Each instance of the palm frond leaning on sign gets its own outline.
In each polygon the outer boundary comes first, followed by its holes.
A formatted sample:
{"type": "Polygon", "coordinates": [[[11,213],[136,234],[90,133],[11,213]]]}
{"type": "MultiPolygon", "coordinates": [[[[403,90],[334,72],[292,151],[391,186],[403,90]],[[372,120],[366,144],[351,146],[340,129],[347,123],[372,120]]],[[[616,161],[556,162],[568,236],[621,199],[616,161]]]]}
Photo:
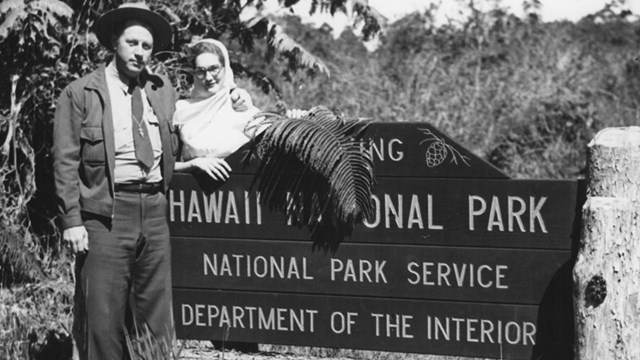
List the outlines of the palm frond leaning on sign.
{"type": "Polygon", "coordinates": [[[314,107],[299,119],[290,118],[274,113],[263,113],[256,116],[257,121],[251,122],[246,132],[255,134],[257,129],[265,129],[253,138],[250,155],[257,154],[261,161],[252,185],[260,192],[261,202],[273,210],[285,212],[291,224],[310,229],[314,242],[325,249],[334,249],[337,244],[350,235],[355,225],[370,215],[373,209],[371,195],[374,182],[373,163],[370,153],[362,150],[361,141],[369,122],[363,119],[348,119],[336,114],[325,107],[314,107]]]}

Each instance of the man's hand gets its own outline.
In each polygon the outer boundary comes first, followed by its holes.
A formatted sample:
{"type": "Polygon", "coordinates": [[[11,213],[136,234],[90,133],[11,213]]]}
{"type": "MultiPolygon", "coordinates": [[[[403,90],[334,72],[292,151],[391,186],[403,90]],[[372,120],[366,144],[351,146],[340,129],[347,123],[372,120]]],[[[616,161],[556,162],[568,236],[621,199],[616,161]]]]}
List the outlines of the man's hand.
{"type": "Polygon", "coordinates": [[[215,180],[222,181],[226,181],[230,175],[231,169],[227,162],[223,159],[219,158],[206,158],[195,158],[189,161],[191,166],[200,170],[206,173],[215,180]]]}
{"type": "Polygon", "coordinates": [[[253,105],[252,100],[250,94],[246,90],[238,88],[232,89],[230,94],[234,111],[238,112],[242,112],[246,111],[253,105]]]}
{"type": "Polygon", "coordinates": [[[84,252],[89,250],[88,241],[88,235],[86,230],[84,226],[76,226],[63,230],[63,241],[70,249],[74,254],[78,252],[84,252]]]}

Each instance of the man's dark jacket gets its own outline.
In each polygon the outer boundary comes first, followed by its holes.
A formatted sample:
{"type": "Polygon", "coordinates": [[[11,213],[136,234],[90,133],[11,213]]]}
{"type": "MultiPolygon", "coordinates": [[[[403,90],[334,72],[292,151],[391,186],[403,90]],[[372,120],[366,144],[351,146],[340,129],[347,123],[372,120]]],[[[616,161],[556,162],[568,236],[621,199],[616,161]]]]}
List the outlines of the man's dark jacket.
{"type": "MultiPolygon", "coordinates": [[[[93,72],[73,82],[63,90],[58,100],[54,120],[53,145],[55,185],[62,229],[83,225],[81,213],[85,212],[112,218],[114,210],[114,178],[115,154],[114,127],[104,65],[93,72]]],[[[171,121],[175,110],[176,94],[169,80],[163,76],[144,73],[146,81],[144,88],[148,99],[158,119],[163,152],[161,166],[165,192],[169,187],[178,149],[178,138],[171,121]]]]}

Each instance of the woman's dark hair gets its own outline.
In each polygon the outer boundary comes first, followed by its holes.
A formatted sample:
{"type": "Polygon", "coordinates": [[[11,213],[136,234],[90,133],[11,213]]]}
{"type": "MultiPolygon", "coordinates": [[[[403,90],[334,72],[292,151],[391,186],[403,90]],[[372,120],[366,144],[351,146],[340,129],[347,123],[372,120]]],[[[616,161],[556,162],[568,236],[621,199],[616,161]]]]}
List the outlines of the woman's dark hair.
{"type": "Polygon", "coordinates": [[[190,48],[191,65],[195,68],[195,61],[196,57],[202,54],[207,53],[211,53],[217,55],[222,66],[224,67],[228,64],[225,64],[225,59],[224,55],[222,51],[219,47],[212,43],[208,42],[199,42],[190,48]]]}

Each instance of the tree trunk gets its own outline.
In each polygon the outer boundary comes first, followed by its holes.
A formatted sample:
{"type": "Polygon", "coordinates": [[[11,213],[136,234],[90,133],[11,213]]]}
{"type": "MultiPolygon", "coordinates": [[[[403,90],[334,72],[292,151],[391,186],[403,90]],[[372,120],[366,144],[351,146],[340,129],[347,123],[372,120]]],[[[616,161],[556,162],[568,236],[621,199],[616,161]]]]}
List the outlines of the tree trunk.
{"type": "Polygon", "coordinates": [[[574,300],[576,332],[575,360],[625,359],[640,359],[640,241],[638,237],[640,233],[640,127],[606,129],[598,133],[589,146],[587,200],[583,208],[582,219],[582,236],[573,273],[574,281],[574,300]]]}

